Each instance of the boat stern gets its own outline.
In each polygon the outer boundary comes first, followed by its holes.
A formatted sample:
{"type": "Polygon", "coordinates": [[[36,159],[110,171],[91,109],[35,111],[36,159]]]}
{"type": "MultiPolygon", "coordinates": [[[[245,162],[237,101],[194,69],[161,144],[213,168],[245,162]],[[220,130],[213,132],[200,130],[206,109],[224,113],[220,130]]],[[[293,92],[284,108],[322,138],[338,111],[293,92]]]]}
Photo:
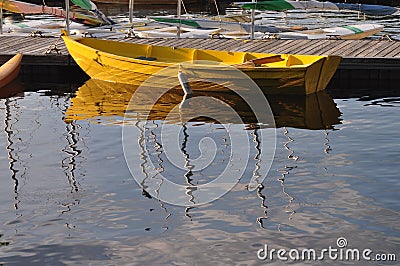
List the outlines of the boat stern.
{"type": "Polygon", "coordinates": [[[327,56],[320,59],[307,68],[305,76],[305,94],[314,93],[320,91],[325,90],[330,81],[335,73],[338,67],[341,60],[341,56],[327,56]]]}
{"type": "Polygon", "coordinates": [[[341,57],[332,55],[331,56],[327,56],[327,57],[324,61],[321,71],[320,76],[317,87],[317,91],[320,91],[325,90],[329,83],[332,78],[336,72],[337,69],[341,61],[341,57]]]}

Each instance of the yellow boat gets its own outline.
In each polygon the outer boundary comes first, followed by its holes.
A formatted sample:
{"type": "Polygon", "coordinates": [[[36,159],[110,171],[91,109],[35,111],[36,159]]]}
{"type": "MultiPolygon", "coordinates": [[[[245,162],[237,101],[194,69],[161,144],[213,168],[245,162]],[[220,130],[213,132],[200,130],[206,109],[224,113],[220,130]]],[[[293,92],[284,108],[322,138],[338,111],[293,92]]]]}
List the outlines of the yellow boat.
{"type": "MultiPolygon", "coordinates": [[[[145,92],[139,92],[136,86],[125,84],[108,82],[90,79],[77,90],[75,97],[71,99],[71,104],[66,112],[65,121],[69,123],[78,120],[86,120],[94,123],[111,124],[122,124],[125,115],[125,123],[145,119],[165,121],[171,123],[179,123],[182,115],[193,117],[190,112],[205,113],[211,108],[207,105],[197,105],[198,110],[187,109],[176,115],[173,114],[175,106],[179,106],[184,98],[182,90],[177,87],[162,95],[151,108],[151,112],[147,114],[150,96],[145,92]],[[134,105],[130,103],[131,98],[134,93],[137,100],[134,105]]],[[[306,95],[266,95],[274,117],[276,127],[288,127],[314,129],[331,129],[335,125],[340,123],[340,112],[332,98],[326,91],[306,95]]],[[[222,87],[220,85],[199,82],[193,83],[193,88],[198,88],[202,92],[194,92],[200,96],[212,97],[222,101],[229,105],[239,116],[248,129],[256,127],[258,121],[253,111],[240,96],[234,93],[220,93],[207,90],[211,86],[222,87]]],[[[216,122],[210,118],[202,117],[197,117],[191,122],[216,122]]],[[[222,108],[215,111],[222,112],[222,108]]]]}
{"type": "MultiPolygon", "coordinates": [[[[268,94],[308,94],[324,90],[333,76],[340,62],[341,58],[337,56],[323,56],[288,54],[275,54],[206,50],[141,44],[91,38],[67,36],[64,31],[63,39],[70,54],[79,66],[93,79],[129,84],[135,84],[142,82],[150,76],[157,76],[160,70],[179,65],[183,68],[183,72],[190,77],[205,77],[209,80],[217,83],[227,79],[226,74],[232,66],[242,71],[259,85],[268,94]]],[[[173,78],[177,78],[177,69],[175,74],[170,73],[173,78]]]]}

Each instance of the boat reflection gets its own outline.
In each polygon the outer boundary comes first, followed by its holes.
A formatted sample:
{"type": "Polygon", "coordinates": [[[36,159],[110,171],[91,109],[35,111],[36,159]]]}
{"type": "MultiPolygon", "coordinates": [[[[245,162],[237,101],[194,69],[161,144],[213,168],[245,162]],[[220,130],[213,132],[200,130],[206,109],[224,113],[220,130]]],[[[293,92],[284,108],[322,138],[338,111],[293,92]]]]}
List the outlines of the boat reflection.
{"type": "Polygon", "coordinates": [[[24,91],[22,83],[17,79],[13,81],[0,89],[0,99],[6,99],[15,96],[22,96],[24,91]]]}
{"type": "Polygon", "coordinates": [[[19,171],[18,167],[16,165],[19,157],[15,142],[13,138],[13,134],[16,130],[14,127],[16,122],[18,121],[18,117],[13,117],[12,113],[20,108],[16,105],[16,101],[12,99],[12,97],[23,96],[23,87],[20,81],[17,79],[10,83],[0,89],[0,99],[4,99],[4,104],[5,108],[4,131],[6,135],[7,143],[6,149],[8,154],[9,162],[9,169],[11,172],[11,177],[14,183],[14,208],[17,209],[19,208],[19,181],[17,176],[19,171]]]}
{"type": "MultiPolygon", "coordinates": [[[[57,112],[64,113],[69,103],[68,97],[60,97],[54,91],[48,91],[42,90],[38,95],[47,97],[35,98],[33,102],[26,99],[32,99],[33,94],[29,93],[30,87],[19,79],[17,79],[0,89],[0,102],[4,102],[4,131],[6,138],[6,146],[9,168],[14,185],[13,189],[14,195],[14,207],[16,210],[20,208],[20,191],[22,186],[26,185],[29,178],[37,177],[31,169],[35,164],[31,160],[36,161],[34,156],[37,146],[35,139],[42,126],[47,122],[46,117],[40,114],[42,110],[57,112]],[[44,106],[46,100],[50,100],[47,108],[32,108],[33,105],[44,106]]],[[[79,183],[75,173],[79,167],[79,156],[83,150],[77,144],[85,141],[78,135],[79,126],[73,122],[68,124],[63,123],[65,131],[61,138],[66,140],[67,144],[61,148],[64,155],[61,160],[61,167],[71,187],[71,192],[77,192],[79,188],[79,183]]],[[[79,200],[74,199],[70,202],[64,202],[63,206],[68,209],[60,212],[63,213],[71,210],[71,206],[78,204],[79,200]]],[[[44,147],[51,149],[51,145],[45,146],[39,145],[41,149],[44,147]]]]}
{"type": "MultiPolygon", "coordinates": [[[[247,187],[251,190],[256,189],[258,195],[262,195],[262,182],[270,162],[266,157],[271,143],[266,143],[268,136],[261,140],[258,135],[264,127],[287,127],[320,130],[330,129],[340,122],[340,113],[333,100],[326,92],[301,96],[265,95],[271,108],[275,122],[259,123],[258,117],[243,98],[234,92],[224,89],[219,90],[220,85],[203,81],[191,82],[191,86],[196,86],[196,93],[189,99],[178,85],[169,90],[165,90],[164,83],[150,83],[150,91],[141,89],[142,84],[130,85],[111,83],[91,79],[78,89],[65,115],[65,122],[72,123],[78,120],[85,120],[95,123],[117,125],[131,125],[128,135],[137,141],[128,141],[130,146],[125,148],[128,165],[140,166],[140,170],[136,167],[133,175],[143,190],[143,195],[149,194],[159,200],[170,199],[171,185],[161,177],[165,174],[174,179],[175,183],[184,182],[179,191],[179,196],[168,203],[189,207],[195,207],[205,198],[204,190],[199,189],[199,184],[204,184],[224,171],[224,166],[230,167],[230,155],[234,147],[234,142],[231,138],[231,133],[238,134],[245,126],[247,137],[255,143],[255,150],[249,151],[252,155],[247,157],[241,154],[238,160],[249,161],[249,165],[254,165],[251,181],[247,187]],[[216,148],[204,147],[200,148],[202,139],[212,138],[216,148]],[[165,128],[167,137],[181,130],[182,134],[165,141],[162,133],[165,128]],[[216,106],[203,98],[216,99],[216,106]],[[216,169],[202,167],[209,162],[216,169]],[[240,119],[235,119],[231,114],[232,109],[240,119]],[[222,102],[231,108],[220,107],[222,102]],[[154,101],[154,94],[162,96],[154,101]],[[195,147],[201,150],[200,157],[195,147]],[[217,124],[228,125],[228,129],[217,124]],[[171,162],[168,154],[173,154],[171,162]],[[178,148],[167,152],[171,147],[178,148]],[[162,95],[160,91],[168,91],[162,95]],[[202,116],[197,114],[207,114],[202,116]]],[[[215,194],[221,195],[226,189],[225,185],[212,187],[215,194]]],[[[265,217],[260,217],[260,225],[265,217]]],[[[186,214],[190,219],[189,208],[186,214]]],[[[266,105],[265,113],[270,109],[266,105]]],[[[253,97],[261,97],[255,93],[253,97]]],[[[240,171],[236,168],[232,171],[240,171]]]]}
{"type": "MultiPolygon", "coordinates": [[[[152,120],[165,120],[169,122],[180,122],[181,117],[170,114],[175,106],[179,106],[184,98],[184,94],[181,88],[177,86],[162,95],[152,107],[150,113],[144,117],[144,110],[148,109],[150,95],[138,92],[137,88],[141,85],[131,85],[112,83],[91,79],[77,90],[75,97],[71,99],[71,103],[66,113],[65,121],[69,123],[75,120],[89,120],[95,123],[101,123],[122,124],[125,114],[130,114],[125,117],[125,122],[130,120],[134,121],[143,119],[152,120]],[[133,94],[136,94],[135,106],[128,106],[133,94]]],[[[308,95],[265,95],[273,113],[276,127],[291,127],[317,130],[322,129],[330,129],[340,122],[340,112],[330,95],[324,91],[308,95]]],[[[240,117],[249,130],[254,127],[257,122],[257,118],[247,103],[237,94],[226,90],[219,92],[214,88],[220,85],[201,82],[194,82],[191,86],[202,86],[201,91],[197,91],[192,97],[201,96],[211,97],[227,103],[240,117]]],[[[200,102],[196,107],[195,113],[208,113],[213,112],[206,103],[203,107],[200,102]],[[199,108],[205,111],[198,110],[199,108]]],[[[191,118],[191,121],[210,122],[214,123],[218,121],[206,117],[191,118]]],[[[190,106],[185,106],[180,115],[184,112],[185,116],[192,116],[190,106]]],[[[224,115],[219,113],[219,117],[224,115]]],[[[222,112],[219,109],[215,111],[222,112]]]]}

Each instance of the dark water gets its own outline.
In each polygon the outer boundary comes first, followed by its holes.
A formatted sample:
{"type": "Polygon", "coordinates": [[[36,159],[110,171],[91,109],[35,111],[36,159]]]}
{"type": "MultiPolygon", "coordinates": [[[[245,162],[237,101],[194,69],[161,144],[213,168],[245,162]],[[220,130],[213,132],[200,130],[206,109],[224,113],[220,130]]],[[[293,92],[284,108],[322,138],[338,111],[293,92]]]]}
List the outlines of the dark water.
{"type": "MultiPolygon", "coordinates": [[[[256,137],[263,131],[271,131],[271,128],[258,129],[251,126],[251,117],[244,106],[236,105],[236,109],[246,121],[244,125],[230,126],[231,133],[247,131],[250,142],[250,160],[242,179],[229,193],[212,203],[195,207],[184,207],[169,205],[149,196],[133,179],[125,162],[121,138],[123,113],[129,98],[129,91],[116,88],[113,94],[105,85],[91,92],[92,85],[89,80],[85,85],[39,84],[15,84],[7,89],[11,97],[4,90],[0,104],[0,119],[2,123],[0,140],[0,264],[13,265],[252,265],[271,263],[257,259],[257,251],[267,244],[269,248],[299,249],[310,248],[320,250],[329,246],[336,247],[338,237],[345,237],[350,248],[371,249],[375,253],[396,254],[398,261],[400,243],[399,164],[400,157],[399,120],[400,95],[396,92],[386,94],[382,90],[379,97],[360,95],[349,98],[344,94],[334,98],[327,93],[303,97],[268,97],[276,121],[276,153],[269,173],[257,190],[251,192],[246,188],[249,178],[255,174],[262,163],[256,158],[260,151],[256,137]]],[[[211,137],[219,148],[228,149],[230,144],[222,125],[204,119],[186,124],[185,132],[178,139],[185,148],[180,151],[195,157],[199,155],[198,144],[203,137],[211,137]]],[[[187,180],[187,173],[175,171],[165,158],[159,137],[164,109],[169,104],[159,103],[155,115],[143,123],[149,158],[171,172],[170,179],[187,180]]],[[[219,152],[213,165],[191,177],[200,182],[219,173],[227,159],[219,152]]],[[[178,103],[182,96],[178,93],[170,96],[171,102],[178,103]]],[[[346,263],[325,258],[325,263],[332,264],[346,263]]],[[[314,265],[316,262],[306,260],[297,263],[314,265]]],[[[235,99],[233,95],[224,94],[227,101],[235,99]]],[[[142,150],[132,151],[138,156],[143,156],[142,150]]],[[[171,126],[179,126],[178,122],[168,121],[171,126]]],[[[279,266],[283,263],[275,258],[273,262],[279,266]]]]}

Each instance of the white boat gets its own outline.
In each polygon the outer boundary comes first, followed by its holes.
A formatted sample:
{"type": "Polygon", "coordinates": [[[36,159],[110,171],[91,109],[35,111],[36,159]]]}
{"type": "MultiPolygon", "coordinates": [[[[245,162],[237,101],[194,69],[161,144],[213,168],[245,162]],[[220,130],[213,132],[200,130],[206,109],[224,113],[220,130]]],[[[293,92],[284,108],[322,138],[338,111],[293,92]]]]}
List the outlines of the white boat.
{"type": "MultiPolygon", "coordinates": [[[[384,26],[377,24],[360,24],[356,25],[349,25],[334,27],[288,32],[272,33],[254,32],[254,39],[310,39],[308,40],[317,39],[341,39],[356,40],[371,36],[372,35],[378,33],[383,30],[384,26]]],[[[246,39],[250,39],[250,34],[242,31],[232,31],[220,29],[203,29],[181,28],[181,38],[223,38],[246,39]]],[[[166,28],[154,29],[148,30],[144,29],[140,30],[134,30],[136,36],[143,38],[173,38],[177,36],[177,27],[168,27],[166,28]]]]}
{"type": "Polygon", "coordinates": [[[326,1],[322,1],[308,0],[304,1],[298,0],[267,0],[269,1],[247,2],[237,2],[231,3],[235,6],[238,6],[244,9],[271,10],[269,11],[301,10],[334,10],[332,11],[347,10],[360,12],[366,15],[373,16],[385,16],[394,15],[399,13],[399,9],[395,7],[382,5],[361,4],[343,3],[337,3],[326,1]]]}
{"type": "MultiPolygon", "coordinates": [[[[65,21],[62,20],[50,21],[47,18],[42,20],[38,19],[30,20],[24,20],[19,22],[11,21],[7,19],[4,20],[3,33],[8,33],[14,35],[20,35],[24,36],[29,35],[52,36],[58,36],[61,34],[61,30],[65,28],[65,21]]],[[[73,29],[81,31],[90,27],[75,22],[71,22],[69,26],[73,29]]]]}
{"type": "MultiPolygon", "coordinates": [[[[161,28],[146,30],[135,28],[134,27],[133,31],[135,35],[141,38],[173,38],[177,37],[177,27],[164,27],[166,28],[161,28]]],[[[214,35],[218,34],[219,30],[217,29],[195,29],[191,28],[181,27],[180,30],[180,37],[183,38],[209,38],[213,36],[214,35]]]]}
{"type": "MultiPolygon", "coordinates": [[[[67,14],[66,11],[61,8],[55,7],[51,7],[44,5],[38,5],[15,0],[0,0],[0,8],[11,12],[25,15],[32,14],[45,14],[65,18],[67,14]]],[[[69,11],[69,19],[72,21],[79,22],[86,25],[98,26],[99,25],[112,24],[112,21],[105,17],[98,9],[86,12],[80,12],[69,11]]]]}
{"type": "MultiPolygon", "coordinates": [[[[74,22],[70,22],[70,35],[73,35],[85,37],[110,38],[123,38],[128,36],[129,32],[135,29],[139,31],[147,30],[151,30],[159,28],[167,27],[169,26],[145,19],[136,19],[131,23],[120,23],[111,25],[107,25],[95,27],[91,27],[74,22]]],[[[65,29],[65,20],[54,20],[54,18],[40,15],[38,16],[33,16],[29,19],[24,20],[17,22],[6,18],[4,19],[3,32],[8,34],[24,36],[30,35],[37,36],[60,36],[62,29],[65,29]]]]}
{"type": "Polygon", "coordinates": [[[327,28],[307,30],[294,32],[285,32],[281,33],[273,34],[267,37],[273,38],[284,39],[339,39],[355,40],[362,39],[381,32],[385,28],[381,25],[377,24],[360,24],[356,25],[350,25],[327,28]]]}
{"type": "MultiPolygon", "coordinates": [[[[232,21],[229,21],[210,19],[205,18],[189,17],[178,18],[174,16],[152,16],[148,18],[158,22],[176,26],[180,24],[181,25],[187,28],[206,29],[221,29],[221,30],[238,32],[249,33],[251,32],[251,23],[244,23],[232,21]]],[[[290,31],[300,29],[306,29],[303,27],[290,27],[280,26],[258,25],[254,25],[254,31],[258,32],[269,33],[276,33],[284,31],[290,31]]]]}
{"type": "MultiPolygon", "coordinates": [[[[251,38],[251,34],[238,31],[221,31],[216,34],[214,34],[213,38],[218,38],[237,39],[249,39],[251,38]]],[[[254,32],[254,39],[265,39],[266,36],[270,36],[269,35],[268,33],[258,32],[254,32]]]]}

